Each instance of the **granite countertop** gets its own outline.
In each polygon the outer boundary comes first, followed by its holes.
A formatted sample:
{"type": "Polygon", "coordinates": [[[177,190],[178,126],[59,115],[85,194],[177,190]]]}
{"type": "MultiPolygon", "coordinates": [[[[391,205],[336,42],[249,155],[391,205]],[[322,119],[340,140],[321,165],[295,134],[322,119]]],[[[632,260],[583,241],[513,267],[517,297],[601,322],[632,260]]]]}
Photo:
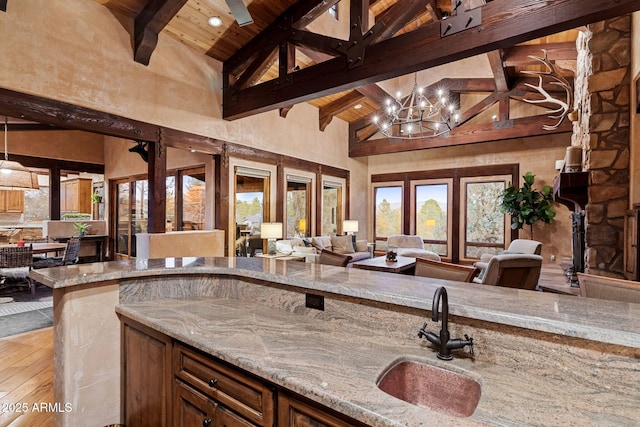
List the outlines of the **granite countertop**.
{"type": "Polygon", "coordinates": [[[341,269],[310,263],[279,261],[275,259],[249,258],[168,258],[152,260],[120,261],[84,264],[31,271],[30,278],[56,289],[95,283],[166,275],[209,274],[228,275],[243,278],[264,280],[285,285],[420,309],[430,310],[433,295],[438,286],[446,285],[449,296],[450,314],[501,324],[636,348],[640,348],[640,304],[633,304],[522,290],[462,283],[349,268],[341,269]]]}
{"type": "Polygon", "coordinates": [[[410,345],[392,340],[381,340],[379,335],[372,335],[367,331],[341,327],[327,322],[245,301],[209,298],[164,299],[148,302],[117,305],[116,312],[278,385],[311,399],[371,426],[396,426],[451,425],[488,425],[481,420],[492,416],[483,413],[482,401],[472,418],[460,418],[419,407],[399,400],[379,390],[376,385],[379,376],[388,366],[401,357],[421,361],[461,373],[483,382],[477,373],[470,370],[472,361],[460,358],[450,362],[437,361],[432,350],[416,345],[410,345]]]}
{"type": "MultiPolygon", "coordinates": [[[[116,312],[269,381],[374,427],[443,425],[468,426],[492,425],[585,426],[611,425],[634,426],[640,418],[637,409],[628,409],[638,400],[637,391],[619,390],[615,386],[605,390],[594,388],[586,372],[575,373],[570,366],[561,366],[551,358],[520,349],[518,369],[464,356],[458,352],[452,361],[444,362],[437,359],[433,348],[424,341],[413,341],[387,337],[358,326],[346,327],[338,322],[326,321],[244,300],[212,298],[193,298],[189,299],[168,299],[117,305],[116,312]],[[381,374],[396,360],[415,360],[462,374],[479,382],[482,390],[478,407],[470,417],[463,418],[406,403],[379,390],[376,385],[381,374]],[[601,414],[601,405],[620,409],[601,414]]],[[[446,394],[448,389],[443,385],[441,393],[446,394]]]]}

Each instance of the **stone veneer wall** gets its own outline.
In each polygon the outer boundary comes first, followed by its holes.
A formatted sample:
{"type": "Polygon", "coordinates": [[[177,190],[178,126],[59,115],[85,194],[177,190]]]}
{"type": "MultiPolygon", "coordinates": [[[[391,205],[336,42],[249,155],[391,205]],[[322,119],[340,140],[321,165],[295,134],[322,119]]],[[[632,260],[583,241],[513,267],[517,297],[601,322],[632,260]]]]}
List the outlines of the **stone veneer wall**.
{"type": "Polygon", "coordinates": [[[590,25],[578,38],[578,60],[575,84],[575,103],[581,115],[574,127],[573,145],[583,146],[583,169],[590,171],[589,186],[589,200],[585,212],[585,239],[586,249],[585,272],[608,276],[624,276],[624,223],[625,213],[629,206],[630,126],[630,75],[631,53],[631,19],[628,15],[590,25]]]}

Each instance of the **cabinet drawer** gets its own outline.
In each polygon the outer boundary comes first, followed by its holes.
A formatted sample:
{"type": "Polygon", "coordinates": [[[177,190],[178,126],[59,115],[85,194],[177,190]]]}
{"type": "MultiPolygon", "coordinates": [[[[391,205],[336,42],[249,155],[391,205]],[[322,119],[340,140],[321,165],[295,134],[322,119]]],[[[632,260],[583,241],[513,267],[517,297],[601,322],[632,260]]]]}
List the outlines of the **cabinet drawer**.
{"type": "Polygon", "coordinates": [[[366,425],[339,413],[315,403],[310,402],[306,403],[301,398],[297,398],[285,392],[278,394],[278,427],[366,427],[366,425]]]}
{"type": "Polygon", "coordinates": [[[229,408],[248,420],[260,426],[274,426],[274,393],[272,389],[261,382],[236,370],[214,360],[177,343],[174,346],[174,371],[176,376],[219,403],[229,408]]]}

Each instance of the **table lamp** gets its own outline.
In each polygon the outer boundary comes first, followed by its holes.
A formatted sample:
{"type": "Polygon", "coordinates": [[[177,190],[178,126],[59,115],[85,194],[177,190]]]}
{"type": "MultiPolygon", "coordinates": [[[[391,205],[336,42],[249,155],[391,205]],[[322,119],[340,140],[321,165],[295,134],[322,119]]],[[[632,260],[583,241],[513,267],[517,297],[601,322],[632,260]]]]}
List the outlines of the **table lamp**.
{"type": "Polygon", "coordinates": [[[260,228],[261,232],[261,239],[267,239],[268,241],[267,248],[268,246],[268,255],[275,255],[275,239],[281,239],[283,235],[283,223],[273,222],[275,223],[262,223],[260,228]]]}
{"type": "Polygon", "coordinates": [[[344,220],[343,223],[343,230],[347,235],[351,235],[352,237],[352,243],[355,249],[355,247],[356,237],[354,233],[358,232],[359,227],[358,220],[344,220]]]}
{"type": "Polygon", "coordinates": [[[298,222],[298,230],[301,236],[306,236],[306,219],[299,219],[298,222]]]}

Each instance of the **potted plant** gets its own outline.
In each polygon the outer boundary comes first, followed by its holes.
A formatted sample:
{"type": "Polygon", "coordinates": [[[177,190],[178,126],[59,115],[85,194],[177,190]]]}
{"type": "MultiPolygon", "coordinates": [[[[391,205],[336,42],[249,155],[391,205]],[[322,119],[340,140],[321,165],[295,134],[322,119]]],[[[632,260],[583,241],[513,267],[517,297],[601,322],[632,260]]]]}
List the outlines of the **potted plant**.
{"type": "Polygon", "coordinates": [[[535,175],[528,171],[523,177],[524,182],[521,188],[517,188],[511,184],[502,192],[500,203],[501,212],[507,214],[511,215],[512,220],[511,229],[522,229],[526,224],[530,226],[531,237],[533,240],[533,224],[540,220],[549,225],[555,221],[555,212],[551,206],[553,200],[552,189],[549,185],[545,185],[540,192],[533,188],[535,175]]]}
{"type": "Polygon", "coordinates": [[[91,196],[92,204],[99,204],[102,200],[102,198],[99,193],[95,192],[97,193],[92,193],[91,196]]]}
{"type": "Polygon", "coordinates": [[[73,225],[78,235],[78,237],[83,237],[90,226],[89,224],[79,222],[75,222],[73,225]]]}

